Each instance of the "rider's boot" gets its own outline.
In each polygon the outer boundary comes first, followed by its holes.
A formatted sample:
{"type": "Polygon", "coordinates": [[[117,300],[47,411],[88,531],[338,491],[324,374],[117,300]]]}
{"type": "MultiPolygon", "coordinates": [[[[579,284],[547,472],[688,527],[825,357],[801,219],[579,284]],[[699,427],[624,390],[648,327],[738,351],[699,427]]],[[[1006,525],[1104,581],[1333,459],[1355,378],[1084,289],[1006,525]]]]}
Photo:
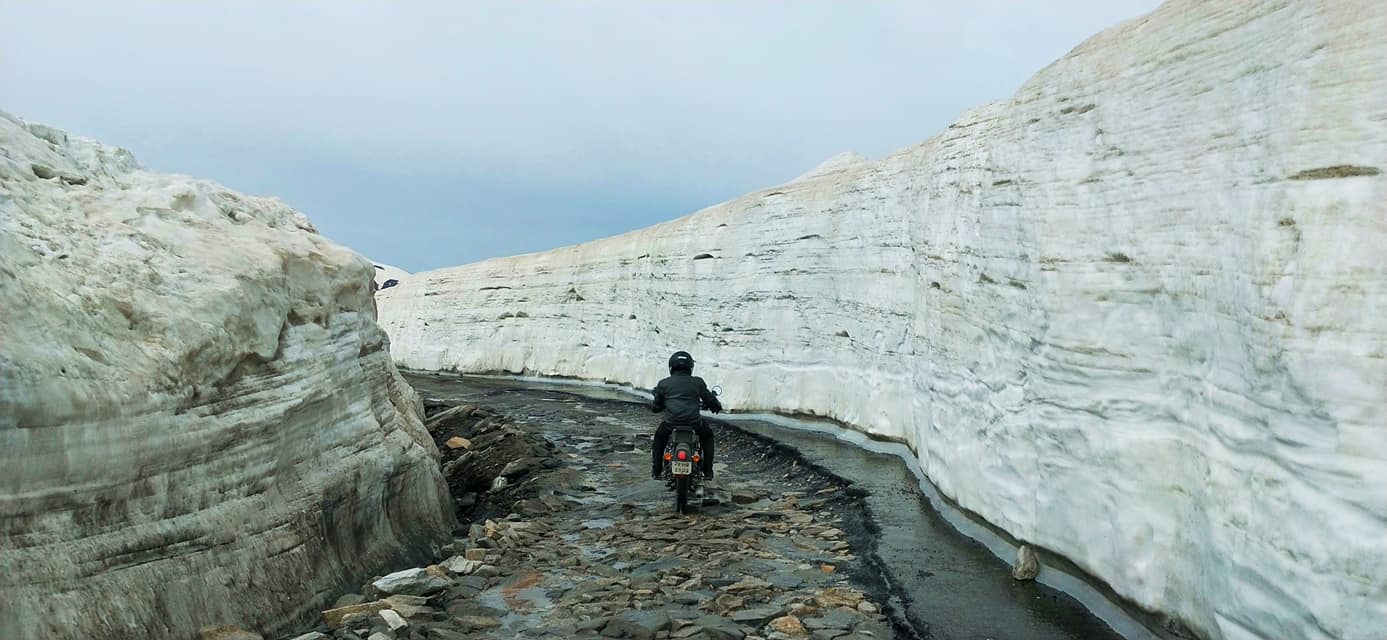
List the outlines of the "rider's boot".
{"type": "Polygon", "coordinates": [[[698,497],[703,497],[705,490],[710,491],[714,488],[714,479],[712,471],[706,468],[703,472],[703,476],[702,480],[699,484],[698,491],[698,497]]]}

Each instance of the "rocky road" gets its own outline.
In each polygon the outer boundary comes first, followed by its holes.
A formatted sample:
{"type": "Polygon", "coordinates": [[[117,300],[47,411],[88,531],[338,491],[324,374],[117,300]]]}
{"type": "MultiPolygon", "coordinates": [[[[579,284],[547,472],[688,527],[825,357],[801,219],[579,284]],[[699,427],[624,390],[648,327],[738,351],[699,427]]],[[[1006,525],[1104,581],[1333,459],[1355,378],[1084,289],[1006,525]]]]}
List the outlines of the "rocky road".
{"type": "Polygon", "coordinates": [[[718,481],[705,504],[686,517],[674,513],[673,494],[648,476],[648,448],[655,417],[635,405],[593,401],[561,392],[521,392],[455,384],[433,386],[414,379],[426,401],[429,428],[444,454],[443,467],[466,527],[432,566],[401,567],[340,598],[315,629],[296,640],[350,639],[369,640],[580,637],[713,639],[800,638],[853,640],[909,637],[908,629],[894,628],[883,609],[884,587],[858,560],[868,542],[859,495],[834,477],[783,454],[776,444],[716,423],[718,481]]]}

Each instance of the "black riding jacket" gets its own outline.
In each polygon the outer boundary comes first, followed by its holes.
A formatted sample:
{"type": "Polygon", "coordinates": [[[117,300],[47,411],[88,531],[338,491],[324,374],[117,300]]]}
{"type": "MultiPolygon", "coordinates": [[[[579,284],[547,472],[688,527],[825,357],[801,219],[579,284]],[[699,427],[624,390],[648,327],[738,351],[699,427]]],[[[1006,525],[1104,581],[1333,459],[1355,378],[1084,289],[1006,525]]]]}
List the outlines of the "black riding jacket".
{"type": "Polygon", "coordinates": [[[654,413],[664,412],[663,421],[673,424],[697,424],[700,419],[700,409],[705,407],[714,412],[719,412],[723,409],[716,396],[711,392],[703,379],[685,371],[673,371],[670,376],[660,381],[652,392],[653,398],[650,408],[654,413]]]}

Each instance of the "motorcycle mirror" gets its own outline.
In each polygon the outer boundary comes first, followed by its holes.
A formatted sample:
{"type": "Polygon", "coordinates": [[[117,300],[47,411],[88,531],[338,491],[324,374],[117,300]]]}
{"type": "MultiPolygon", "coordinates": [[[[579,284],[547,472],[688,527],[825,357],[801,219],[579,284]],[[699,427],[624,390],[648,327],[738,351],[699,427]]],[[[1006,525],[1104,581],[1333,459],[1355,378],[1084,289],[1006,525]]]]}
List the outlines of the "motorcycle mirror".
{"type": "Polygon", "coordinates": [[[714,396],[720,396],[722,389],[719,385],[715,385],[711,390],[714,396]]]}

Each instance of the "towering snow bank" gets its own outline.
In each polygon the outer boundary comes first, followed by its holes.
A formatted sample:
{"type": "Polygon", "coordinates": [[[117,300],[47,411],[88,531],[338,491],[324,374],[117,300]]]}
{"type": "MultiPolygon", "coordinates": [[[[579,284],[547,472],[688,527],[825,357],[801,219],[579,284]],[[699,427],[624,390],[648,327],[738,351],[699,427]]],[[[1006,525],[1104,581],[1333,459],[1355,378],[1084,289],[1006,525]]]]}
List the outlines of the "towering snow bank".
{"type": "Polygon", "coordinates": [[[1020,539],[1060,552],[1144,607],[1170,613],[1210,638],[1381,638],[1387,618],[1387,175],[1387,5],[1369,1],[1210,3],[1177,1],[1092,38],[1030,80],[1011,99],[972,110],[934,139],[879,161],[769,189],[648,229],[573,247],[415,275],[378,298],[396,362],[409,367],[570,375],[651,386],[672,349],[691,349],[704,376],[724,386],[729,407],[823,414],[914,446],[922,466],[943,492],[1020,539]]]}
{"type": "Polygon", "coordinates": [[[364,573],[420,552],[450,534],[452,516],[434,459],[438,455],[422,426],[418,398],[396,373],[370,309],[372,264],[318,236],[305,218],[276,200],[245,197],[208,182],[140,171],[128,153],[0,114],[0,526],[0,636],[8,640],[63,638],[188,638],[203,624],[231,623],[273,632],[304,621],[327,595],[360,583],[364,573]]]}

